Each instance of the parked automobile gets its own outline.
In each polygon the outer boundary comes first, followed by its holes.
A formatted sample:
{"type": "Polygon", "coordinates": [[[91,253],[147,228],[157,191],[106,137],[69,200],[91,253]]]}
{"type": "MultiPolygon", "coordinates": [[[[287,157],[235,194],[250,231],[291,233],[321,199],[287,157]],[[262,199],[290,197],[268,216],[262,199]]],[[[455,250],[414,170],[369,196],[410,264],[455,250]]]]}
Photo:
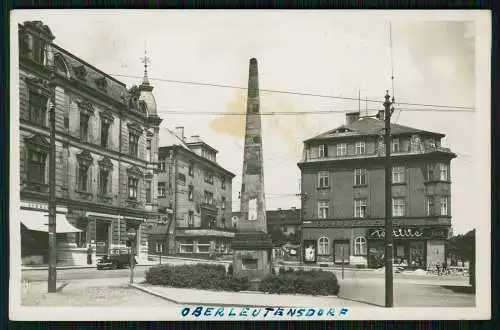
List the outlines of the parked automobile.
{"type": "MultiPolygon", "coordinates": [[[[129,251],[125,249],[112,249],[109,254],[104,256],[97,261],[97,270],[108,269],[114,269],[125,268],[130,267],[131,256],[129,251]]],[[[137,262],[134,256],[132,268],[136,266],[137,262]]]]}

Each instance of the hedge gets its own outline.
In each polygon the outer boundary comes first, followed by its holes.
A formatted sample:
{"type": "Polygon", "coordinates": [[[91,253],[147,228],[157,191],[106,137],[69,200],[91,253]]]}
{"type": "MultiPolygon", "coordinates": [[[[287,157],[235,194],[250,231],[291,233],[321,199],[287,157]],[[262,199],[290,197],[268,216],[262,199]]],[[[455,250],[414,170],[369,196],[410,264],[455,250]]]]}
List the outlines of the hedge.
{"type": "Polygon", "coordinates": [[[280,268],[278,276],[274,274],[266,276],[259,284],[259,291],[270,293],[287,294],[326,295],[337,295],[340,289],[336,275],[331,272],[320,270],[313,270],[309,271],[288,269],[280,268]]]}
{"type": "Polygon", "coordinates": [[[182,288],[192,288],[210,290],[239,291],[248,290],[250,286],[249,280],[245,277],[236,277],[226,273],[225,266],[221,265],[205,264],[195,264],[193,265],[183,265],[175,266],[167,265],[155,266],[146,271],[145,277],[146,283],[154,285],[161,285],[182,288]]]}

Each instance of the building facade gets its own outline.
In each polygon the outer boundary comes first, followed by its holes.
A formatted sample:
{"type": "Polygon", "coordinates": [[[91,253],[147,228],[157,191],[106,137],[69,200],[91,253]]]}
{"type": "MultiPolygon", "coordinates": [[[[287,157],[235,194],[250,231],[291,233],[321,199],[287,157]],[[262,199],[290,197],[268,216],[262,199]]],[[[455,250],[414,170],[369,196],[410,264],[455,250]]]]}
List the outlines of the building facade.
{"type": "Polygon", "coordinates": [[[136,229],[138,262],[147,257],[147,228],[158,221],[156,193],[157,179],[156,168],[160,119],[157,115],[156,103],[147,76],[147,66],[142,84],[128,89],[126,85],[87,63],[70,52],[53,43],[55,38],[49,28],[40,21],[32,21],[19,25],[19,49],[20,181],[21,207],[20,212],[23,262],[32,264],[46,262],[47,240],[47,216],[49,187],[48,182],[50,140],[49,129],[49,112],[51,105],[55,104],[56,148],[56,176],[58,264],[87,264],[86,251],[89,244],[93,246],[94,258],[106,254],[112,249],[125,247],[127,230],[136,229]]]}
{"type": "MultiPolygon", "coordinates": [[[[359,113],[349,113],[346,124],[305,141],[303,161],[298,164],[301,171],[301,183],[303,199],[303,241],[316,242],[317,252],[317,261],[343,262],[364,267],[378,268],[384,266],[385,182],[385,147],[383,137],[384,120],[372,118],[359,118],[359,113]]],[[[445,135],[394,124],[391,124],[392,192],[392,205],[394,248],[394,263],[423,268],[445,261],[445,243],[451,228],[451,186],[450,161],[457,156],[448,149],[441,146],[441,140],[445,135]]]]}
{"type": "Polygon", "coordinates": [[[231,253],[230,244],[234,234],[231,223],[232,201],[232,180],[235,175],[218,164],[216,158],[217,150],[201,140],[199,136],[184,137],[184,127],[178,127],[175,132],[162,128],[160,134],[160,139],[158,177],[158,204],[161,212],[165,214],[166,221],[152,230],[150,249],[151,254],[173,254],[204,258],[220,254],[227,254],[231,253]]]}

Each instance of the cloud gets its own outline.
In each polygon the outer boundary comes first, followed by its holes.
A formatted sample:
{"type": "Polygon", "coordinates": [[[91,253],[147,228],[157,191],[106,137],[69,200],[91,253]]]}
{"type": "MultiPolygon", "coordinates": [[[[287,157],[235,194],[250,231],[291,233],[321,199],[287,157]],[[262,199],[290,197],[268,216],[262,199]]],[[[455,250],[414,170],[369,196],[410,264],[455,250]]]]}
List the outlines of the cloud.
{"type": "Polygon", "coordinates": [[[238,90],[231,101],[227,103],[226,108],[226,114],[214,119],[210,123],[210,127],[214,132],[223,134],[227,134],[232,136],[238,138],[244,137],[245,131],[245,116],[236,114],[246,112],[246,92],[242,90],[238,90]]]}

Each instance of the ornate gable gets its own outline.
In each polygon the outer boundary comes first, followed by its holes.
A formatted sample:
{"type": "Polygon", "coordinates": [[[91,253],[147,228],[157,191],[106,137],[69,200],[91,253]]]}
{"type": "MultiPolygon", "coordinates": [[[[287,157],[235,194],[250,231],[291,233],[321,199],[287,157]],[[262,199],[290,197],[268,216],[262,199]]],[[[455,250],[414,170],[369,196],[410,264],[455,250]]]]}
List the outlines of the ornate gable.
{"type": "Polygon", "coordinates": [[[25,138],[25,142],[29,147],[37,150],[46,152],[50,149],[50,144],[48,140],[44,137],[38,134],[34,134],[34,135],[28,138],[25,138]]]}
{"type": "Polygon", "coordinates": [[[109,158],[108,157],[104,157],[103,159],[98,162],[100,168],[104,169],[105,170],[111,171],[113,168],[113,164],[109,158]]]}
{"type": "Polygon", "coordinates": [[[79,163],[83,164],[87,166],[88,166],[92,165],[93,161],[93,158],[89,151],[85,150],[86,151],[83,151],[79,154],[76,156],[79,163]]]}
{"type": "Polygon", "coordinates": [[[139,167],[135,166],[130,167],[132,168],[127,169],[127,175],[139,178],[137,177],[142,177],[143,175],[143,174],[139,167]]]}

